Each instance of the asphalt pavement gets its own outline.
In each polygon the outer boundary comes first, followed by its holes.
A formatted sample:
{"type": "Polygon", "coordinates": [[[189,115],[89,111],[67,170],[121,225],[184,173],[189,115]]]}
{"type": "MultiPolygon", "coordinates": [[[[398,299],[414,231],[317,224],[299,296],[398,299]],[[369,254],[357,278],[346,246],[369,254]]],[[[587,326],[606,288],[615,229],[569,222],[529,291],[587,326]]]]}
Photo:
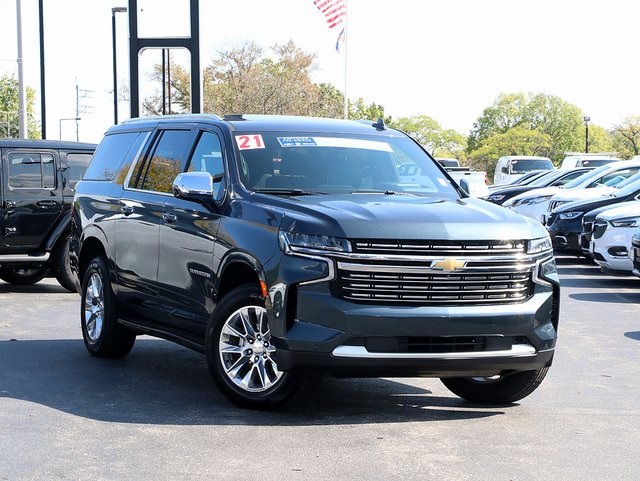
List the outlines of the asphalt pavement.
{"type": "Polygon", "coordinates": [[[536,480],[640,480],[640,278],[602,273],[596,265],[569,257],[558,258],[562,289],[560,336],[554,363],[545,381],[532,395],[513,405],[487,406],[469,404],[452,395],[437,379],[325,379],[306,403],[273,413],[242,410],[227,402],[212,384],[203,356],[172,343],[143,336],[124,360],[94,359],[85,350],[80,331],[78,294],[65,292],[52,278],[25,288],[0,283],[0,481],[11,480],[493,480],[515,481],[536,480]]]}

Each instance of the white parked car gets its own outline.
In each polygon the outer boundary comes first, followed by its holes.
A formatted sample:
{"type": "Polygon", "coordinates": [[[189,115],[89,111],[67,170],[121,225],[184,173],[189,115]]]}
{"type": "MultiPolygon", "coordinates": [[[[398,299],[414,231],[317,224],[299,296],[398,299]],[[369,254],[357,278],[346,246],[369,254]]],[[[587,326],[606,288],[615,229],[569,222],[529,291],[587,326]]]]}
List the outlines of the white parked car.
{"type": "Polygon", "coordinates": [[[567,153],[567,156],[563,160],[559,168],[562,169],[572,169],[578,167],[598,167],[613,162],[623,160],[609,153],[567,153]]]}
{"type": "Polygon", "coordinates": [[[629,253],[631,249],[632,238],[640,223],[640,201],[626,202],[624,206],[613,207],[598,214],[595,219],[590,245],[590,252],[597,264],[606,269],[631,272],[633,268],[633,263],[629,253]]]}
{"type": "Polygon", "coordinates": [[[532,171],[538,171],[551,170],[556,169],[550,159],[546,157],[528,156],[503,156],[498,159],[495,168],[493,184],[502,184],[511,182],[519,178],[532,171]]]}
{"type": "Polygon", "coordinates": [[[600,166],[577,178],[561,187],[548,187],[534,190],[515,196],[502,205],[521,214],[539,221],[544,222],[544,214],[550,210],[550,203],[553,199],[553,208],[564,203],[609,194],[625,180],[637,174],[640,170],[640,161],[619,161],[600,166]]]}

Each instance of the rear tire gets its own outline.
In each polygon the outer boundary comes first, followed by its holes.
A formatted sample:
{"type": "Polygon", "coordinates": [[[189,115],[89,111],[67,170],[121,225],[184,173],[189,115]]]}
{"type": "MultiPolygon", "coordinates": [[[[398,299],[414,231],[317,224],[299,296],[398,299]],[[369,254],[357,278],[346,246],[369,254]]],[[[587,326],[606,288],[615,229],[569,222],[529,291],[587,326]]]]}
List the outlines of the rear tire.
{"type": "Polygon", "coordinates": [[[10,284],[21,285],[31,285],[36,283],[43,279],[48,274],[49,270],[49,266],[32,266],[27,265],[23,266],[9,266],[0,268],[0,279],[1,279],[10,284]]]}
{"type": "Polygon", "coordinates": [[[90,262],[84,275],[81,294],[81,325],[85,346],[91,354],[98,357],[113,358],[125,357],[131,350],[136,338],[136,333],[118,323],[118,306],[117,299],[110,286],[108,271],[104,257],[100,256],[95,258],[90,262]]]}
{"type": "Polygon", "coordinates": [[[277,350],[271,343],[271,337],[264,300],[259,289],[251,284],[231,290],[218,304],[206,331],[205,349],[210,372],[215,382],[225,397],[240,407],[252,409],[269,410],[285,405],[305,392],[314,384],[312,378],[289,372],[279,371],[276,362],[277,350]]]}
{"type": "Polygon", "coordinates": [[[452,392],[462,398],[472,402],[498,404],[512,403],[522,399],[532,393],[540,384],[546,375],[549,368],[547,367],[537,370],[519,372],[507,375],[488,378],[484,377],[452,378],[441,378],[442,383],[452,392]]]}
{"type": "Polygon", "coordinates": [[[71,270],[69,259],[70,236],[66,236],[63,240],[62,239],[54,253],[53,265],[55,270],[55,276],[60,285],[71,292],[76,292],[77,290],[74,279],[73,273],[71,270]]]}

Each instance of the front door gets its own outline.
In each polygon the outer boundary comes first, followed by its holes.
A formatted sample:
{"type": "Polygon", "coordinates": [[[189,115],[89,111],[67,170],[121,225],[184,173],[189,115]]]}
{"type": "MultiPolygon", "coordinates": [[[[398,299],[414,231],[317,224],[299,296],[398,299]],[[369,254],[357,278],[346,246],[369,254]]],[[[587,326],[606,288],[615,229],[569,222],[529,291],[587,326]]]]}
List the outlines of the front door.
{"type": "Polygon", "coordinates": [[[2,237],[6,246],[25,247],[39,247],[63,211],[62,190],[57,174],[57,156],[55,151],[44,151],[13,149],[5,149],[2,154],[2,185],[3,189],[2,208],[2,237]]]}

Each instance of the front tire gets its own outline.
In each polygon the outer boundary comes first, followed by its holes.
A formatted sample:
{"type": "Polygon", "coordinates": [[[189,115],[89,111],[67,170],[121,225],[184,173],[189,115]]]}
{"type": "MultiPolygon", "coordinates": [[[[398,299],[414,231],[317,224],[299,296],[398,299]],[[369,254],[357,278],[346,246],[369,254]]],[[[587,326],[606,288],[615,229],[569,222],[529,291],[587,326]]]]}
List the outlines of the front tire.
{"type": "Polygon", "coordinates": [[[36,283],[43,279],[48,274],[49,270],[49,266],[26,266],[22,267],[12,266],[0,268],[0,279],[10,284],[21,285],[31,285],[36,283]]]}
{"type": "Polygon", "coordinates": [[[118,308],[117,299],[110,286],[108,273],[105,258],[101,256],[93,259],[88,266],[83,278],[81,297],[81,325],[85,346],[91,354],[98,357],[117,358],[126,356],[132,350],[136,337],[136,333],[118,323],[118,308]]]}
{"type": "Polygon", "coordinates": [[[70,265],[69,258],[70,237],[66,236],[60,243],[54,253],[54,258],[53,263],[55,271],[55,276],[60,285],[71,292],[76,292],[77,289],[74,280],[70,265]]]}
{"type": "Polygon", "coordinates": [[[486,377],[451,378],[441,378],[442,383],[452,392],[463,399],[473,402],[480,403],[500,404],[513,403],[531,394],[541,383],[545,377],[549,368],[545,367],[537,370],[518,372],[504,376],[486,377]]]}
{"type": "Polygon", "coordinates": [[[230,401],[243,408],[267,410],[279,407],[291,401],[311,385],[309,378],[289,372],[279,371],[276,360],[277,355],[276,348],[271,343],[271,336],[264,301],[258,288],[251,285],[247,285],[231,290],[218,304],[207,328],[205,346],[208,365],[213,379],[221,391],[230,401]]]}

